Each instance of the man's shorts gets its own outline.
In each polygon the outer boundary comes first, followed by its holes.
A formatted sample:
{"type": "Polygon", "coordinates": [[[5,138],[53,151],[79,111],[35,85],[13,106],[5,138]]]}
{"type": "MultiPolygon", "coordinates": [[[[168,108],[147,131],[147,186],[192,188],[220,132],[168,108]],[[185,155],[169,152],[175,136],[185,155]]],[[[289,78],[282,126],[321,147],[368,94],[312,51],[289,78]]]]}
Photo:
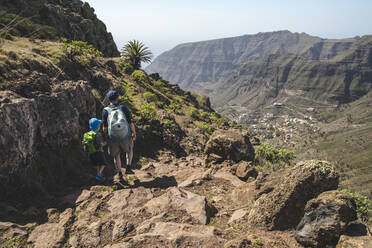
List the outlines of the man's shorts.
{"type": "Polygon", "coordinates": [[[107,165],[107,162],[105,158],[104,152],[100,151],[93,153],[89,155],[90,160],[93,165],[96,166],[107,165]]]}
{"type": "Polygon", "coordinates": [[[117,154],[127,152],[125,153],[129,153],[132,151],[133,145],[133,141],[131,137],[129,137],[124,140],[120,142],[109,141],[108,149],[108,153],[111,157],[115,157],[117,154]]]}

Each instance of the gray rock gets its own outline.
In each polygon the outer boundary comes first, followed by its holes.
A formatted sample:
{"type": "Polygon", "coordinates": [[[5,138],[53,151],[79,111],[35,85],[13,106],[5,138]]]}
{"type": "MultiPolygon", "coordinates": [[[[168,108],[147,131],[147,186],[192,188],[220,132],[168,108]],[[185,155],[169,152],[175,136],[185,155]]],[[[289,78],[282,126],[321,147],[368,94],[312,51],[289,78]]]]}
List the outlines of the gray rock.
{"type": "Polygon", "coordinates": [[[146,203],[145,206],[150,213],[154,214],[158,214],[165,211],[171,207],[172,207],[184,210],[193,217],[198,220],[203,224],[207,224],[209,219],[207,211],[208,205],[205,197],[187,191],[179,188],[174,187],[169,189],[166,193],[159,197],[153,199],[146,203]]]}
{"type": "Polygon", "coordinates": [[[235,175],[241,179],[245,181],[247,181],[247,179],[251,177],[255,179],[256,177],[257,179],[258,174],[257,170],[254,167],[250,162],[242,161],[237,166],[235,175]]]}
{"type": "Polygon", "coordinates": [[[215,154],[221,157],[226,160],[227,159],[232,160],[236,162],[243,160],[252,161],[255,155],[253,147],[250,142],[249,138],[250,138],[248,133],[235,129],[230,129],[228,130],[216,130],[211,136],[206,145],[204,152],[207,154],[215,154]]]}
{"type": "Polygon", "coordinates": [[[298,242],[306,247],[324,247],[328,245],[336,245],[340,236],[346,229],[348,223],[356,219],[357,217],[355,200],[345,193],[337,191],[329,191],[321,194],[315,199],[308,202],[305,209],[305,214],[298,226],[296,232],[295,237],[298,242]]]}
{"type": "Polygon", "coordinates": [[[279,229],[280,230],[296,227],[304,215],[304,209],[307,201],[317,196],[324,191],[333,190],[338,187],[339,177],[331,164],[325,161],[319,161],[311,160],[298,163],[295,167],[273,173],[271,177],[276,177],[279,179],[276,185],[273,185],[273,189],[267,193],[262,194],[256,201],[249,214],[248,221],[251,225],[264,227],[269,230],[279,229]]]}
{"type": "Polygon", "coordinates": [[[344,235],[342,235],[339,240],[338,244],[337,244],[336,248],[368,248],[372,247],[372,237],[370,236],[353,237],[344,235]]]}

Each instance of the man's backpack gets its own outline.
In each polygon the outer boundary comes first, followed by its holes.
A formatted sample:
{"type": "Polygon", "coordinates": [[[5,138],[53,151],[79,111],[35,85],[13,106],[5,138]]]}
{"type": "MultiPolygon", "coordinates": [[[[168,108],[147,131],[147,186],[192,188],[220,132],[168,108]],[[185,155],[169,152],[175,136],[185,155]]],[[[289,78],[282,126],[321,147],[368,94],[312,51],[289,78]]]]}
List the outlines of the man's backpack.
{"type": "Polygon", "coordinates": [[[89,154],[97,152],[96,146],[95,145],[95,141],[97,133],[92,131],[91,131],[84,134],[82,143],[83,145],[84,151],[88,152],[89,154]]]}
{"type": "Polygon", "coordinates": [[[130,134],[130,130],[129,125],[126,118],[125,113],[121,110],[119,106],[111,105],[105,108],[105,109],[108,113],[107,123],[108,125],[108,134],[110,139],[114,141],[121,141],[127,138],[130,134]]]}

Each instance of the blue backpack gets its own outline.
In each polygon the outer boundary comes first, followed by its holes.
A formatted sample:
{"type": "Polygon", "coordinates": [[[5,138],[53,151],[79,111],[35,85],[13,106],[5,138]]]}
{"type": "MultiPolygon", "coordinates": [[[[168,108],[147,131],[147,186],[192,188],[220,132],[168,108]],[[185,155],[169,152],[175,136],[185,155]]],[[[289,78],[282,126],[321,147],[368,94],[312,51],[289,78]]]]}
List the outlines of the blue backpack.
{"type": "Polygon", "coordinates": [[[119,107],[120,106],[111,105],[105,108],[104,108],[108,113],[107,123],[108,125],[108,134],[110,139],[114,141],[121,141],[127,138],[130,134],[130,129],[125,114],[119,107]]]}

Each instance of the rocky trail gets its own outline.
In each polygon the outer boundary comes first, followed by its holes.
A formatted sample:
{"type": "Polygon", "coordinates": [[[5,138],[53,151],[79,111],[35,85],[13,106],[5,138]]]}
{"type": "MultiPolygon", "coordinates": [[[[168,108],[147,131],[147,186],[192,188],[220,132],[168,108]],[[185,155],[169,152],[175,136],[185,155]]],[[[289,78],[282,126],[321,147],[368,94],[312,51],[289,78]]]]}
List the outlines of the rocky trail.
{"type": "Polygon", "coordinates": [[[272,175],[256,174],[251,171],[250,163],[244,161],[237,164],[231,161],[225,161],[207,169],[205,160],[195,156],[177,158],[168,152],[164,152],[156,159],[144,159],[138,163],[133,175],[123,175],[128,183],[123,189],[108,178],[105,183],[83,187],[59,198],[56,206],[45,210],[45,221],[20,225],[8,222],[0,222],[0,247],[230,247],[303,247],[296,240],[300,240],[302,244],[309,244],[313,247],[327,247],[322,244],[332,244],[351,224],[359,228],[352,228],[354,235],[341,236],[341,241],[348,245],[352,241],[354,246],[340,245],[336,247],[369,247],[354,244],[371,244],[371,238],[368,234],[368,228],[356,220],[355,204],[351,198],[339,191],[327,191],[337,188],[338,176],[326,162],[308,161],[272,175]],[[310,203],[311,207],[306,206],[304,218],[304,209],[306,202],[326,190],[326,197],[315,198],[310,202],[323,201],[323,204],[310,203]],[[305,218],[314,214],[316,218],[305,218]],[[300,220],[300,226],[295,229],[300,220]]]}

